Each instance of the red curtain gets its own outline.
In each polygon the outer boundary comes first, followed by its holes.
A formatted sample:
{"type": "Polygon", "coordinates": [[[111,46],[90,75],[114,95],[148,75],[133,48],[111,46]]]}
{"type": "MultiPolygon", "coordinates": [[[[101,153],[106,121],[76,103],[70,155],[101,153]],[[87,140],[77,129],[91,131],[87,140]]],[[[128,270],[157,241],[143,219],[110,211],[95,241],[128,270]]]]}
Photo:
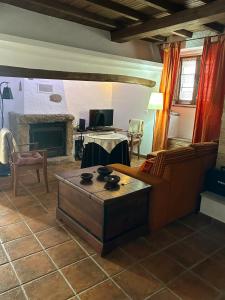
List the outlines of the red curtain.
{"type": "Polygon", "coordinates": [[[156,116],[156,121],[154,130],[153,145],[152,149],[155,151],[161,150],[167,148],[167,144],[169,124],[170,112],[172,104],[173,97],[178,71],[180,56],[181,42],[176,42],[168,45],[163,51],[163,68],[160,86],[160,92],[162,92],[164,96],[164,106],[162,111],[157,111],[156,116]]]}
{"type": "Polygon", "coordinates": [[[219,138],[221,123],[225,94],[225,35],[215,38],[207,37],[205,39],[202,58],[201,62],[200,77],[198,89],[197,100],[197,104],[194,128],[193,137],[193,142],[203,142],[207,141],[216,140],[219,138]]]}

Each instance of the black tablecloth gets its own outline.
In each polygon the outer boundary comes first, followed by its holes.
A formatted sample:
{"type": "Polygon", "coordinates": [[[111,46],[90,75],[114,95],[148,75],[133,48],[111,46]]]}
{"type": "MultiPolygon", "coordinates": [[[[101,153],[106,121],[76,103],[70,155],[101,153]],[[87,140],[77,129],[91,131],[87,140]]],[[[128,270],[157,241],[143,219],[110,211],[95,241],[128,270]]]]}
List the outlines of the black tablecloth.
{"type": "Polygon", "coordinates": [[[86,144],[83,153],[81,168],[84,168],[99,165],[106,165],[116,163],[120,163],[125,165],[130,166],[129,149],[128,142],[126,141],[122,141],[121,143],[117,144],[113,150],[109,153],[102,147],[99,145],[95,143],[90,143],[86,144]]]}

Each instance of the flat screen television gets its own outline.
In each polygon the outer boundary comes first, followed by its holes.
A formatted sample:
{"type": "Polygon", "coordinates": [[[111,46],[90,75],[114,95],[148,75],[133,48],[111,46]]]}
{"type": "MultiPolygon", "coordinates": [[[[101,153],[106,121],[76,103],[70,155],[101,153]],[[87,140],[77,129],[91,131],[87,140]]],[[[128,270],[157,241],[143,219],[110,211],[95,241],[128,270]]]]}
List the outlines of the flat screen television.
{"type": "Polygon", "coordinates": [[[97,127],[112,126],[113,124],[113,109],[104,109],[98,110],[100,109],[96,109],[94,110],[90,110],[89,113],[89,127],[97,127]]]}

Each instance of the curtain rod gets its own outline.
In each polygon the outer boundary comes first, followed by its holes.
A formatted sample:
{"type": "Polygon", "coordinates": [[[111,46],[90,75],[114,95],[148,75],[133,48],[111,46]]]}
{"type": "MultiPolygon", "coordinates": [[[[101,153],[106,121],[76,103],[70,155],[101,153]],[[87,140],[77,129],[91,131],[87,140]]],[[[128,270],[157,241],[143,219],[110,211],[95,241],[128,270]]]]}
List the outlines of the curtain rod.
{"type": "Polygon", "coordinates": [[[183,42],[195,40],[203,39],[207,37],[216,37],[220,36],[225,35],[225,33],[221,33],[221,34],[214,35],[202,37],[193,38],[181,40],[177,40],[172,42],[167,42],[159,43],[159,45],[163,45],[168,44],[175,42],[183,42]]]}

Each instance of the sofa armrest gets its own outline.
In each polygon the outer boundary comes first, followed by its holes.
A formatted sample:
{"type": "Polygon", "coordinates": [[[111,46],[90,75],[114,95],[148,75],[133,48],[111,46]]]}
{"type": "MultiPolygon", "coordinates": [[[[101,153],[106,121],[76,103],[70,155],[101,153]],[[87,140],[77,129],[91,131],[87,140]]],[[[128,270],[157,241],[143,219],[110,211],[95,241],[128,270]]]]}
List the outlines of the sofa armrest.
{"type": "Polygon", "coordinates": [[[140,171],[138,167],[131,167],[121,164],[111,164],[110,167],[111,167],[116,171],[120,172],[126,175],[133,177],[142,181],[148,184],[152,185],[156,185],[161,183],[165,181],[166,183],[166,180],[160,177],[158,177],[148,174],[144,172],[140,171]]]}

